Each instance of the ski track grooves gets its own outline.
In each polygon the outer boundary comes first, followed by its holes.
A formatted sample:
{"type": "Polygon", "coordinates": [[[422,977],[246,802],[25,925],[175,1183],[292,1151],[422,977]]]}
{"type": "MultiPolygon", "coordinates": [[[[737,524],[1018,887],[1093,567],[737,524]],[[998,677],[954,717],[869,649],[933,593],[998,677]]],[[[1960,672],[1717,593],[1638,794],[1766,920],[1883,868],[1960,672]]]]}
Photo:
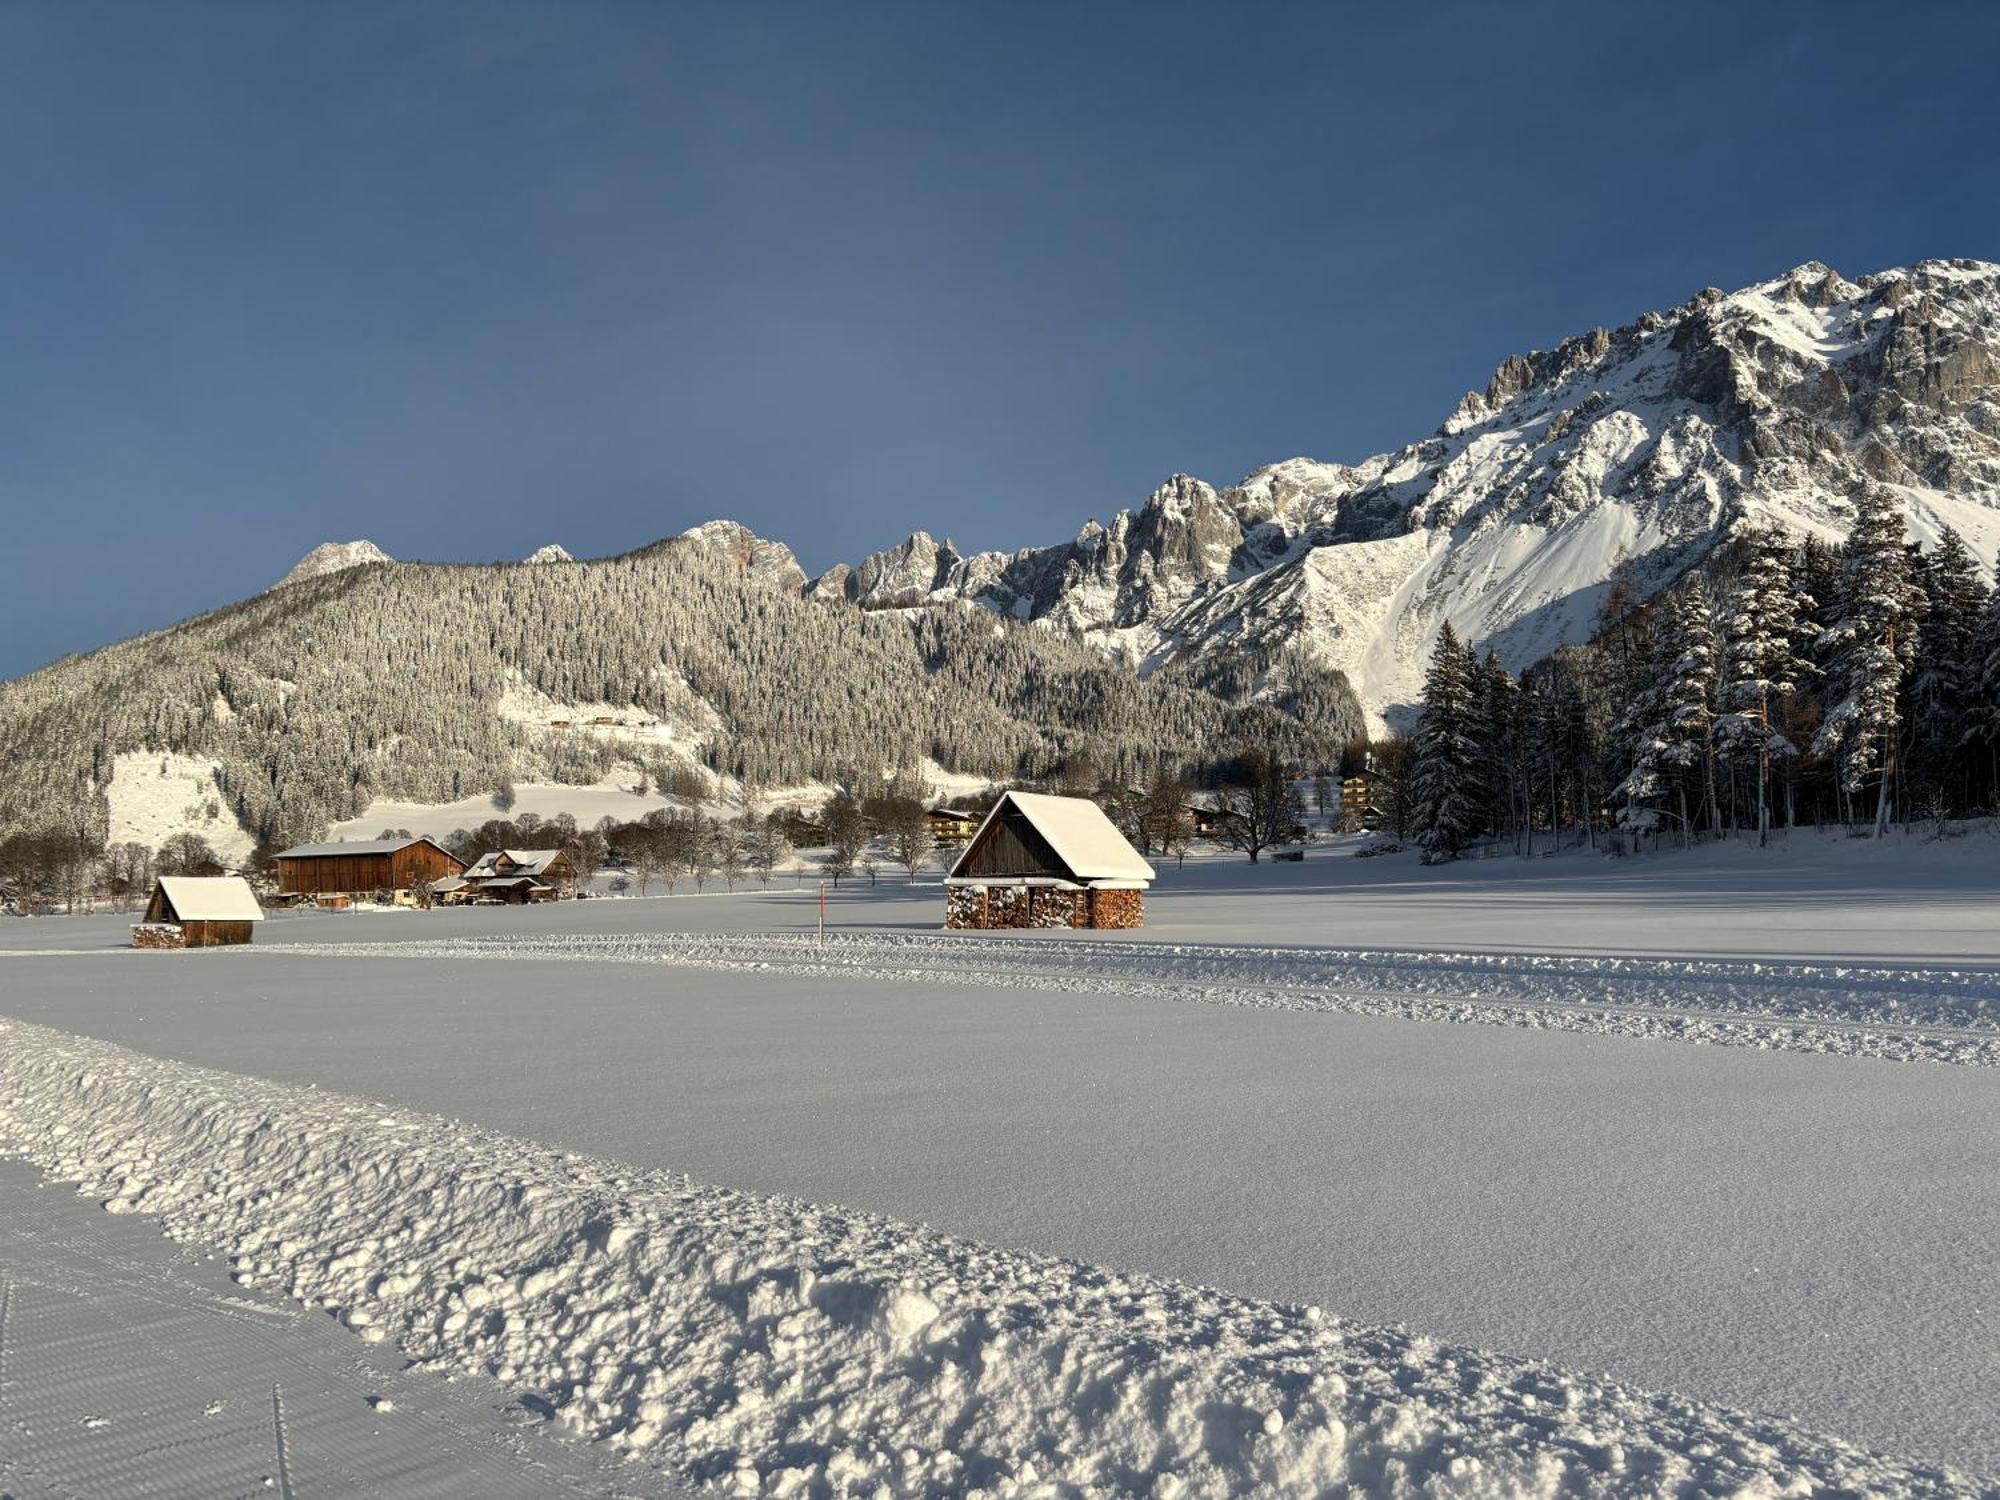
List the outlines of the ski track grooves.
{"type": "MultiPolygon", "coordinates": [[[[171,1235],[229,1254],[241,1283],[274,1286],[436,1371],[483,1375],[537,1396],[561,1426],[674,1476],[749,1496],[1023,1500],[1129,1495],[1171,1500],[1388,1494],[1440,1497],[1978,1495],[1980,1481],[1944,1468],[1904,1463],[1768,1418],[1272,1302],[963,1241],[882,1217],[716,1188],[306,1086],[282,1085],[170,1061],[28,1023],[0,1020],[0,1153],[22,1157],[116,1210],[155,1216],[171,1235]]],[[[270,1407],[281,1494],[290,1484],[283,1398],[274,1386],[270,1407]]]]}
{"type": "Polygon", "coordinates": [[[1498,1025],[1909,1061],[2000,1067],[2000,972],[1731,961],[1153,944],[1035,937],[1014,939],[935,934],[806,936],[773,934],[657,934],[424,940],[361,944],[303,944],[218,950],[228,954],[563,960],[656,963],[812,977],[857,977],[917,984],[942,982],[1128,995],[1273,1009],[1347,1012],[1419,1020],[1498,1025]]]}

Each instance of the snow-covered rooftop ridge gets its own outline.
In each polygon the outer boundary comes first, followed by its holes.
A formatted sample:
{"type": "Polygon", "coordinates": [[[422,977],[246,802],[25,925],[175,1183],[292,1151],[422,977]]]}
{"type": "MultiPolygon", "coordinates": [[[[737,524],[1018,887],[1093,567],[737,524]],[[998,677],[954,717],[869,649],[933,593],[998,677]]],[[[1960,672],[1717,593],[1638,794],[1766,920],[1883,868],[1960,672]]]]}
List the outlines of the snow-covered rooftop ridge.
{"type": "Polygon", "coordinates": [[[961,1241],[889,1219],[714,1188],[355,1098],[142,1056],[103,1041],[0,1020],[0,1145],[120,1211],[152,1215],[173,1238],[232,1259],[245,1284],[268,1284],[434,1369],[548,1393],[560,1427],[670,1475],[750,1494],[881,1494],[928,1500],[968,1493],[1279,1497],[1373,1491],[1394,1474],[1398,1493],[1470,1496],[1977,1493],[1962,1475],[1876,1456],[1793,1424],[1325,1315],[1320,1311],[961,1241]],[[606,1329],[616,1329],[617,1359],[604,1360],[606,1329]]]}
{"type": "Polygon", "coordinates": [[[184,921],[258,921],[263,919],[263,911],[249,885],[239,876],[204,877],[161,876],[159,883],[176,916],[184,921]]]}
{"type": "MultiPolygon", "coordinates": [[[[1137,852],[1096,803],[1088,799],[1009,790],[988,816],[988,822],[1001,817],[1009,805],[1016,807],[1079,879],[1151,882],[1157,873],[1137,852]]],[[[960,862],[981,842],[976,832],[960,862]]]]}
{"type": "Polygon", "coordinates": [[[415,837],[352,841],[340,841],[298,845],[278,852],[276,858],[289,858],[346,855],[371,855],[397,852],[417,843],[435,842],[425,837],[415,837]]]}
{"type": "Polygon", "coordinates": [[[369,540],[358,539],[346,542],[324,542],[307,553],[275,586],[281,586],[309,578],[322,576],[365,564],[394,562],[393,558],[369,540]]]}
{"type": "Polygon", "coordinates": [[[466,871],[467,877],[476,878],[500,874],[499,865],[503,857],[512,868],[505,873],[538,876],[545,872],[548,866],[562,856],[560,849],[501,849],[482,854],[466,871]]]}

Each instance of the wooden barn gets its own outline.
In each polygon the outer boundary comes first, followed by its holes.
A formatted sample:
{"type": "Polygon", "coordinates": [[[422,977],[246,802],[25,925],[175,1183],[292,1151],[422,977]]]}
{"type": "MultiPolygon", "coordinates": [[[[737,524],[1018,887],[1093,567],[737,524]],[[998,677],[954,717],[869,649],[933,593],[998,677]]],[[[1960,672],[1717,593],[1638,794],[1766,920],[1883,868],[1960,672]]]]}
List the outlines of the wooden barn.
{"type": "Polygon", "coordinates": [[[1143,924],[1143,893],[1156,874],[1097,805],[1086,799],[1008,791],[986,817],[947,876],[946,923],[947,928],[1133,928],[1143,924]]]}
{"type": "Polygon", "coordinates": [[[164,876],[158,880],[141,923],[133,928],[134,947],[161,949],[198,948],[251,943],[253,924],[263,919],[263,912],[253,892],[241,877],[164,876]]]}
{"type": "Polygon", "coordinates": [[[427,837],[299,845],[276,855],[280,896],[365,895],[380,891],[403,894],[423,884],[464,873],[465,863],[427,837]]]}

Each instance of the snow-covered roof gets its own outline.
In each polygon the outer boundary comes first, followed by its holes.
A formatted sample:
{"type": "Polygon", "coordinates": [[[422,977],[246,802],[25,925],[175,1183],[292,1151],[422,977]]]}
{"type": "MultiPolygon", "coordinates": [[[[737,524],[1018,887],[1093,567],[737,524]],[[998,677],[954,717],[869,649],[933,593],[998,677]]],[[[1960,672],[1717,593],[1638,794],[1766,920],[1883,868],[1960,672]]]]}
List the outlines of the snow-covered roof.
{"type": "Polygon", "coordinates": [[[499,874],[498,863],[503,855],[516,868],[505,873],[512,874],[519,873],[538,876],[544,874],[550,864],[562,856],[561,849],[505,849],[484,853],[465,871],[469,878],[499,874]]]}
{"type": "Polygon", "coordinates": [[[970,842],[951,873],[954,877],[980,846],[985,831],[1011,805],[1021,813],[1049,845],[1074,877],[1090,881],[1126,881],[1149,882],[1156,877],[1153,867],[1141,857],[1096,803],[1087,799],[1014,791],[1004,794],[970,842]]]}
{"type": "Polygon", "coordinates": [[[394,853],[418,843],[432,843],[436,848],[435,841],[425,837],[412,837],[381,840],[347,841],[299,845],[278,852],[277,858],[371,855],[394,853]]]}
{"type": "Polygon", "coordinates": [[[159,884],[179,921],[258,921],[263,919],[263,911],[248,884],[239,876],[215,877],[162,876],[159,884]]]}

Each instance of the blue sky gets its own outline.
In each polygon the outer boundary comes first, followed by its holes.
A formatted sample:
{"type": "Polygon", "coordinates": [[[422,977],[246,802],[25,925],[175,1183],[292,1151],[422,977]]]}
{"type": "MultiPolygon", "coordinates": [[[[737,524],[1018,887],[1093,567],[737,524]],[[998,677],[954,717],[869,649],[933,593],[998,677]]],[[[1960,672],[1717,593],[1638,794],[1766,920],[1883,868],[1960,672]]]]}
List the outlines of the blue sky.
{"type": "Polygon", "coordinates": [[[1425,434],[1507,354],[1819,258],[1852,275],[1929,256],[2000,257],[1999,8],[1812,5],[888,5],[0,3],[0,676],[257,592],[318,540],[368,536],[398,557],[490,561],[557,540],[581,556],[621,551],[721,515],[791,543],[813,570],[925,527],[977,548],[1052,541],[1141,498],[1174,470],[1222,481],[1291,454],[1352,460],[1425,434]]]}

